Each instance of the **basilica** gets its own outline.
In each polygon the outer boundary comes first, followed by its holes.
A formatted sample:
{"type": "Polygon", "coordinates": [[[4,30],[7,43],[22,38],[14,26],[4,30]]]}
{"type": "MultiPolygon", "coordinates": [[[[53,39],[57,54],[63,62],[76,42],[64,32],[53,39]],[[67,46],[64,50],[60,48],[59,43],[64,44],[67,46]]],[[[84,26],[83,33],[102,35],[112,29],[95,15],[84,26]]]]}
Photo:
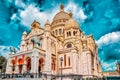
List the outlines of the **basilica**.
{"type": "Polygon", "coordinates": [[[71,11],[69,13],[64,10],[64,5],[61,5],[60,7],[60,11],[54,16],[52,22],[50,23],[48,19],[42,28],[40,23],[41,22],[39,22],[35,20],[34,21],[31,25],[31,29],[29,33],[28,33],[24,31],[22,35],[20,46],[20,50],[19,53],[10,53],[7,62],[6,73],[9,74],[14,74],[16,73],[21,74],[27,71],[31,73],[38,73],[40,72],[48,74],[58,75],[62,73],[64,75],[68,74],[67,75],[71,74],[95,76],[100,76],[101,70],[101,65],[98,59],[98,49],[94,39],[92,35],[85,36],[80,27],[77,21],[75,21],[72,15],[73,15],[71,11]]]}

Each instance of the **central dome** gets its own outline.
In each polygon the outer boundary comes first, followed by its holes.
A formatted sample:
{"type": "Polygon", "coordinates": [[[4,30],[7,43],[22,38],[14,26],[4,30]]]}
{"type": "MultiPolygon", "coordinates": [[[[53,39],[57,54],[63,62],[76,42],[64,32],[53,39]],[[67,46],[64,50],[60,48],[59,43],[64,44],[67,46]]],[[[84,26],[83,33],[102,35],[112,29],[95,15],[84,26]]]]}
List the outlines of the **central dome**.
{"type": "Polygon", "coordinates": [[[53,17],[53,21],[55,21],[63,19],[67,19],[67,21],[70,17],[69,14],[64,11],[64,5],[61,5],[60,8],[60,12],[56,14],[54,18],[53,17]]]}
{"type": "Polygon", "coordinates": [[[69,14],[63,11],[60,11],[60,12],[56,14],[53,20],[54,21],[60,20],[63,19],[69,19],[70,18],[69,14]]]}

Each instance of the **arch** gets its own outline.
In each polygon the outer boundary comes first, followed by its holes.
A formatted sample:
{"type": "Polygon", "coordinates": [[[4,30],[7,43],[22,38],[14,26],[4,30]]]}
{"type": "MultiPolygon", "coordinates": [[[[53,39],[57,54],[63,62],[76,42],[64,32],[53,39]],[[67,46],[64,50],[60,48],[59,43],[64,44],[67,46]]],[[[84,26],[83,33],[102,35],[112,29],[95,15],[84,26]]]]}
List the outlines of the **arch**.
{"type": "Polygon", "coordinates": [[[57,36],[58,34],[58,32],[56,28],[55,33],[57,36]]]}
{"type": "Polygon", "coordinates": [[[67,36],[69,36],[69,33],[67,31],[67,36]]]}
{"type": "Polygon", "coordinates": [[[30,71],[31,69],[31,58],[29,57],[26,58],[27,66],[27,71],[30,71]]]}
{"type": "Polygon", "coordinates": [[[52,70],[56,70],[56,59],[52,58],[52,64],[51,68],[52,70]]]}
{"type": "Polygon", "coordinates": [[[23,60],[21,58],[18,60],[19,66],[18,65],[19,69],[19,73],[23,72],[22,71],[23,64],[23,60]]]}
{"type": "Polygon", "coordinates": [[[71,48],[72,46],[73,45],[69,43],[68,45],[67,43],[67,48],[71,48]]]}
{"type": "Polygon", "coordinates": [[[38,72],[40,72],[44,70],[44,68],[43,70],[44,66],[44,62],[45,62],[43,58],[41,58],[39,59],[38,72]]]}
{"type": "Polygon", "coordinates": [[[74,37],[76,34],[76,32],[74,30],[73,33],[74,37]]]}
{"type": "Polygon", "coordinates": [[[70,67],[71,63],[70,65],[71,61],[69,56],[68,59],[68,64],[70,67]]]}
{"type": "Polygon", "coordinates": [[[71,48],[76,46],[74,46],[74,43],[73,42],[68,42],[64,44],[64,48],[71,48]],[[70,45],[70,46],[69,45],[70,45]],[[69,47],[68,46],[69,46],[69,47]]]}
{"type": "Polygon", "coordinates": [[[71,36],[71,32],[69,30],[69,36],[71,36]]]}
{"type": "Polygon", "coordinates": [[[12,65],[15,65],[15,60],[11,60],[12,65]]]}
{"type": "Polygon", "coordinates": [[[63,34],[62,33],[62,29],[59,29],[59,35],[63,34]]]}
{"type": "Polygon", "coordinates": [[[15,60],[13,60],[11,61],[12,67],[12,71],[15,71],[15,60]]]}
{"type": "Polygon", "coordinates": [[[54,32],[53,30],[53,34],[54,36],[54,32]]]}

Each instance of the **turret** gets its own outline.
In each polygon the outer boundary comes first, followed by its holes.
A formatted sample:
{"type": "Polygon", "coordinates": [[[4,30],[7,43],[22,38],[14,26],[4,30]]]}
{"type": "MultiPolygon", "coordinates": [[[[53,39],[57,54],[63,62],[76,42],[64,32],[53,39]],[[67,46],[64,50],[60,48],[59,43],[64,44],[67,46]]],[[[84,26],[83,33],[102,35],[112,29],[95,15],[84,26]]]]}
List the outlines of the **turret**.
{"type": "Polygon", "coordinates": [[[27,37],[27,33],[28,32],[24,31],[22,36],[22,40],[26,38],[27,37]]]}
{"type": "Polygon", "coordinates": [[[38,28],[40,28],[40,23],[38,21],[34,20],[34,21],[31,25],[31,29],[38,28]]]}
{"type": "Polygon", "coordinates": [[[49,20],[47,20],[45,24],[45,31],[51,31],[51,28],[49,20]]]}
{"type": "Polygon", "coordinates": [[[70,18],[67,22],[66,22],[64,30],[65,30],[65,34],[64,32],[65,36],[65,39],[68,38],[66,39],[76,37],[78,35],[80,35],[79,26],[79,24],[72,18],[72,14],[71,10],[69,14],[70,18]]]}
{"type": "Polygon", "coordinates": [[[47,20],[45,24],[45,30],[44,28],[45,32],[45,36],[48,36],[46,37],[50,36],[51,32],[51,28],[49,20],[47,20]]]}

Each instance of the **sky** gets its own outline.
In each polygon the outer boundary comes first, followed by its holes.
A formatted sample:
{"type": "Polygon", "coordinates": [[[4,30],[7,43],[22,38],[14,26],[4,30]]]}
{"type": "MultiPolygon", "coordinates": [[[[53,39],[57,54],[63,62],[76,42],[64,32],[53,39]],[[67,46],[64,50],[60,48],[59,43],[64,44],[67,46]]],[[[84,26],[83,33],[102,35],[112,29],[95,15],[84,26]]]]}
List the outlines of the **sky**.
{"type": "Polygon", "coordinates": [[[64,4],[66,13],[67,12],[72,11],[74,19],[79,23],[80,27],[81,30],[84,31],[85,35],[89,35],[92,34],[98,47],[98,56],[100,61],[102,65],[102,70],[104,71],[115,70],[116,68],[116,61],[119,60],[120,60],[120,14],[119,16],[120,10],[120,0],[0,0],[0,55],[2,55],[6,57],[8,57],[9,51],[10,53],[9,47],[13,46],[14,47],[18,50],[19,50],[19,47],[21,38],[23,31],[25,31],[29,32],[29,31],[31,27],[31,23],[35,20],[39,21],[41,23],[41,27],[44,27],[44,25],[47,20],[47,18],[51,22],[56,13],[59,12],[59,8],[60,4],[64,4]]]}

